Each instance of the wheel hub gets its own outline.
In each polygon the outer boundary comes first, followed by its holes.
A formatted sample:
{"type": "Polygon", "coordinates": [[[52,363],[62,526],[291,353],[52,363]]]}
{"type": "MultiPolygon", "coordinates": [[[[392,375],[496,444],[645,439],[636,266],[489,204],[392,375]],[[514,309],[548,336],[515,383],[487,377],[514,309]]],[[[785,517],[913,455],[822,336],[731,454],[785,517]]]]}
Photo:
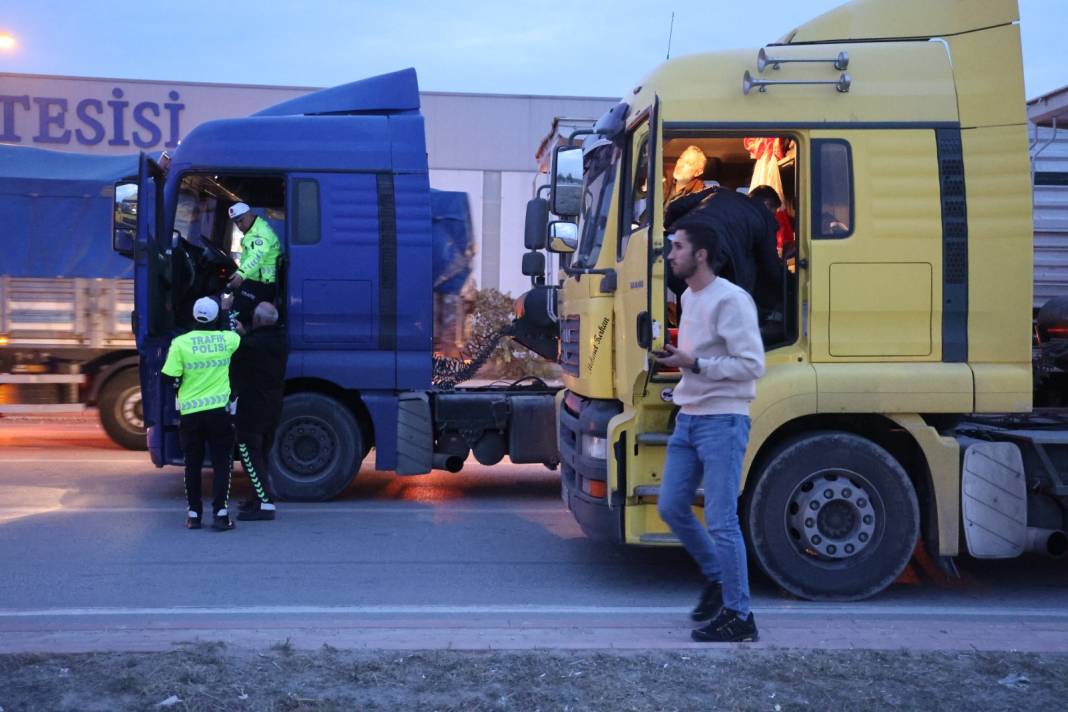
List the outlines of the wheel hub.
{"type": "Polygon", "coordinates": [[[332,430],[324,422],[311,418],[302,418],[291,422],[279,439],[279,456],[286,469],[299,476],[313,479],[326,471],[335,456],[336,446],[332,430]]]}
{"type": "Polygon", "coordinates": [[[135,388],[130,390],[126,396],[121,400],[121,409],[123,420],[132,427],[139,430],[144,430],[144,426],[142,396],[139,388],[135,388]]]}
{"type": "Polygon", "coordinates": [[[877,512],[869,494],[870,487],[859,476],[830,472],[821,472],[806,478],[795,490],[790,499],[787,520],[787,525],[791,535],[800,548],[807,553],[825,559],[845,559],[856,555],[872,544],[878,520],[877,512]]]}

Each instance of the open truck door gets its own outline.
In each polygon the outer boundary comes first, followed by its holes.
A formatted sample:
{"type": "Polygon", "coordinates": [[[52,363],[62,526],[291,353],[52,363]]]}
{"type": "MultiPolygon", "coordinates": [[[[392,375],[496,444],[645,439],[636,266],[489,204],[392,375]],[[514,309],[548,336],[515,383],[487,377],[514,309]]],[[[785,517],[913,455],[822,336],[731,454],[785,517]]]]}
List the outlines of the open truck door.
{"type": "MultiPolygon", "coordinates": [[[[182,455],[178,439],[178,416],[175,406],[174,386],[161,373],[173,333],[169,282],[172,273],[170,241],[163,233],[163,193],[165,172],[155,160],[143,153],[140,157],[138,182],[136,191],[137,215],[133,249],[135,288],[135,306],[132,316],[132,327],[140,357],[139,363],[143,414],[147,432],[147,442],[152,461],[158,467],[182,462],[182,455]]],[[[123,239],[116,227],[116,246],[123,239]]]]}

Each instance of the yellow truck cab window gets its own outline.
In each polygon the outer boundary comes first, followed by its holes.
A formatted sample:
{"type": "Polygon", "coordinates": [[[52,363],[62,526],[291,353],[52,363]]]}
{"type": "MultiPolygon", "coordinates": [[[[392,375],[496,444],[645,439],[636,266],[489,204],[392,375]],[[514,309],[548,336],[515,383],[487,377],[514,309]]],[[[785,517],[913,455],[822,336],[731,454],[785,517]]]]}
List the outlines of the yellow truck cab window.
{"type": "Polygon", "coordinates": [[[840,239],[852,235],[854,228],[854,206],[852,180],[852,159],[850,146],[846,141],[834,140],[813,140],[813,147],[813,237],[818,238],[840,239]]]}
{"type": "Polygon", "coordinates": [[[612,143],[606,143],[592,149],[584,158],[584,195],[582,213],[580,217],[580,241],[575,262],[576,267],[589,268],[594,266],[598,258],[603,241],[616,175],[617,149],[612,143]]]}
{"type": "Polygon", "coordinates": [[[627,193],[624,197],[624,215],[629,216],[630,222],[621,232],[621,244],[616,258],[621,260],[632,231],[647,227],[651,218],[649,199],[648,171],[649,137],[647,130],[634,133],[627,193]]]}

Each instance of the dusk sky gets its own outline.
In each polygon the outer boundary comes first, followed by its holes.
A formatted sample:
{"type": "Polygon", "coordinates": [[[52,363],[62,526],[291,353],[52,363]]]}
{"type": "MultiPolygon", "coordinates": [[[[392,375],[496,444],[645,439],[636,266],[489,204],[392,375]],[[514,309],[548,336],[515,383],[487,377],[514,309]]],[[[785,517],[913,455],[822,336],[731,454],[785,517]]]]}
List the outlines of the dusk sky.
{"type": "MultiPolygon", "coordinates": [[[[671,55],[740,47],[759,48],[803,22],[842,3],[838,0],[765,0],[758,2],[599,0],[567,3],[409,0],[394,2],[307,0],[301,4],[238,0],[218,1],[190,0],[180,3],[83,2],[79,0],[6,0],[0,14],[0,30],[16,37],[16,49],[0,51],[0,72],[76,76],[324,87],[412,65],[419,71],[421,88],[434,91],[619,96],[666,56],[671,13],[676,12],[671,55]]],[[[1027,97],[1032,98],[1068,84],[1061,45],[1068,22],[1068,3],[1063,0],[1020,0],[1027,97]]]]}

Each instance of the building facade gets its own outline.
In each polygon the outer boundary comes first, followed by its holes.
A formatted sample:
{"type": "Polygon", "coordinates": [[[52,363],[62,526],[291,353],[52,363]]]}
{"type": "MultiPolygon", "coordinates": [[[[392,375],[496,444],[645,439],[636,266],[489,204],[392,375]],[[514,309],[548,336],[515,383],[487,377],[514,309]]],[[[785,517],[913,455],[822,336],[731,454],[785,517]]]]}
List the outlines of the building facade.
{"type": "MultiPolygon", "coordinates": [[[[426,125],[431,187],[464,192],[469,195],[477,249],[474,276],[478,287],[493,287],[516,297],[530,286],[520,271],[526,201],[532,197],[538,174],[535,153],[556,117],[597,118],[619,101],[611,98],[475,94],[424,92],[421,96],[426,125]]],[[[172,150],[194,126],[207,121],[248,115],[271,105],[317,90],[313,87],[266,86],[8,74],[0,73],[0,143],[96,154],[172,150]]]]}

